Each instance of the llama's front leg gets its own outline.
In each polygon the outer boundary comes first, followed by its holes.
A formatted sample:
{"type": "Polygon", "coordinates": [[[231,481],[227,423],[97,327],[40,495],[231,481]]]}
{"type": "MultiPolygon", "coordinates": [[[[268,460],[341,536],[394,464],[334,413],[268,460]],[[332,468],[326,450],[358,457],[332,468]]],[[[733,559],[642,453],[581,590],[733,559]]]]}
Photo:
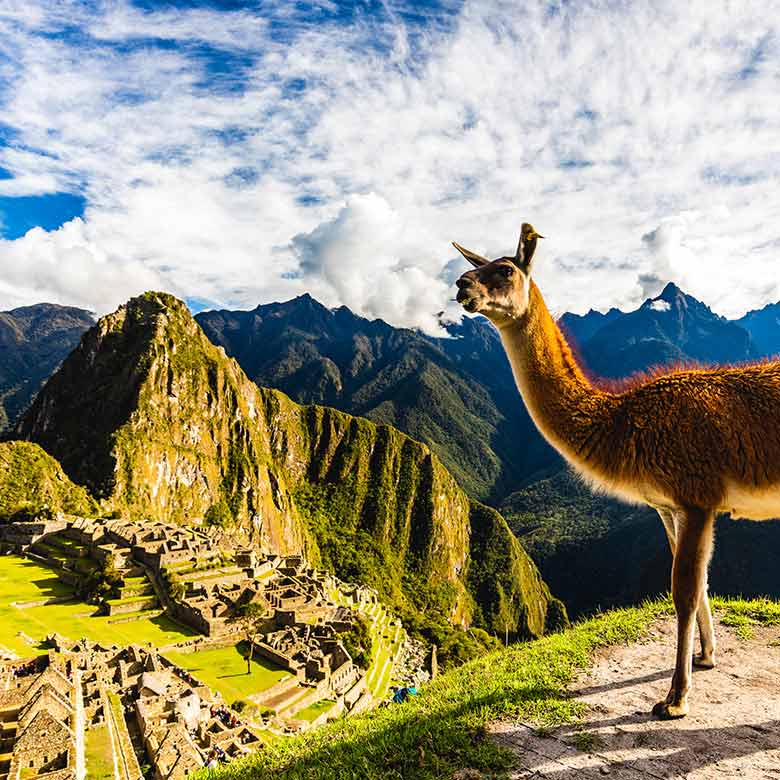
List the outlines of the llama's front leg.
{"type": "Polygon", "coordinates": [[[665,701],[657,703],[653,709],[653,714],[663,719],[681,718],[689,712],[687,699],[690,686],[695,619],[699,607],[702,603],[706,584],[706,572],[712,547],[713,513],[698,509],[688,509],[677,516],[677,534],[672,573],[672,593],[677,615],[677,648],[675,670],[670,691],[665,701]]]}

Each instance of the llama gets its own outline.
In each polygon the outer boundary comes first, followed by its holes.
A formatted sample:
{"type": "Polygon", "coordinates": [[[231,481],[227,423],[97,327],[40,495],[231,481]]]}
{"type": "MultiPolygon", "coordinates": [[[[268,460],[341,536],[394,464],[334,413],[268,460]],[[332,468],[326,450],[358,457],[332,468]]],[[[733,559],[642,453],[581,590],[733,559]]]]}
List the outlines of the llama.
{"type": "Polygon", "coordinates": [[[661,517],[672,551],[672,595],[677,616],[677,648],[675,668],[668,697],[654,706],[652,713],[665,720],[687,715],[692,663],[705,669],[715,666],[715,638],[707,591],[707,569],[712,550],[714,518],[719,512],[730,512],[733,517],[760,520],[780,516],[780,362],[707,369],[677,370],[648,379],[639,379],[622,392],[611,392],[590,381],[578,364],[532,278],[532,261],[540,234],[524,222],[516,254],[490,261],[454,243],[454,247],[475,267],[457,279],[457,300],[467,311],[483,313],[498,330],[522,398],[542,435],[591,486],[621,499],[654,507],[661,517]],[[702,652],[693,657],[695,621],[698,625],[702,652]]]}

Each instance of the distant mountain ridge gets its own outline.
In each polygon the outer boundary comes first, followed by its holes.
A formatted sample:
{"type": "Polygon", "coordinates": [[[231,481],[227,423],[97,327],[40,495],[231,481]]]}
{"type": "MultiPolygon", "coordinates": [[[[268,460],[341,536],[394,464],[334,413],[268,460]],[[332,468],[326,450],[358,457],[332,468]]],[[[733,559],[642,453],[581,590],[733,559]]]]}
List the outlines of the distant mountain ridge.
{"type": "MultiPolygon", "coordinates": [[[[448,325],[452,338],[440,339],[359,317],[343,307],[331,311],[306,294],[290,301],[258,306],[253,310],[204,312],[195,317],[211,341],[235,358],[257,384],[281,389],[299,402],[324,404],[394,426],[431,447],[467,493],[500,509],[518,535],[528,544],[550,586],[578,611],[635,601],[665,579],[654,576],[651,561],[666,560],[665,541],[653,513],[601,498],[595,505],[584,488],[566,477],[565,465],[536,431],[518,394],[496,330],[483,318],[465,318],[459,325],[448,325]],[[598,576],[592,567],[610,558],[598,576]],[[586,578],[592,584],[585,590],[576,584],[586,578]]],[[[719,316],[671,283],[658,297],[649,299],[634,311],[589,312],[584,315],[564,314],[559,321],[591,374],[612,378],[670,363],[742,362],[780,353],[780,304],[771,304],[734,322],[719,316]]],[[[745,574],[717,547],[712,581],[725,592],[755,594],[768,583],[766,555],[780,554],[780,534],[769,524],[720,523],[719,533],[741,548],[745,574]],[[761,537],[761,546],[748,540],[761,537]]]]}
{"type": "Polygon", "coordinates": [[[745,362],[759,358],[762,354],[746,329],[713,313],[709,307],[681,290],[670,282],[658,297],[647,300],[637,309],[632,312],[608,315],[580,345],[581,355],[588,369],[595,375],[610,378],[626,377],[653,366],[690,362],[708,364],[745,362]]]}
{"type": "Polygon", "coordinates": [[[83,333],[94,324],[94,317],[91,312],[82,309],[45,303],[0,312],[0,432],[12,425],[31,402],[43,383],[77,344],[83,333]]]}
{"type": "MultiPolygon", "coordinates": [[[[601,607],[634,602],[668,587],[668,548],[660,523],[652,510],[593,495],[572,476],[561,459],[544,441],[527,416],[496,332],[483,318],[465,318],[461,325],[449,327],[454,338],[438,339],[394,329],[384,323],[369,323],[345,310],[318,309],[315,328],[298,311],[313,304],[297,300],[259,307],[252,312],[209,312],[197,316],[206,333],[239,361],[262,354],[261,383],[281,386],[295,397],[304,397],[377,418],[386,413],[399,428],[431,445],[468,492],[479,491],[504,514],[518,537],[527,544],[549,584],[577,614],[601,607]],[[370,375],[378,345],[366,334],[370,326],[382,330],[381,344],[393,344],[394,350],[382,354],[402,367],[403,382],[388,382],[383,395],[375,392],[377,380],[370,375]],[[471,478],[488,452],[491,469],[482,471],[481,483],[471,478]],[[479,388],[482,407],[472,403],[468,393],[479,388]],[[327,376],[323,385],[315,381],[298,382],[301,377],[327,376]],[[452,448],[447,435],[449,419],[458,448],[452,448]],[[438,384],[424,381],[434,370],[440,375],[438,384]],[[246,334],[247,319],[252,322],[253,335],[246,334]],[[275,337],[268,337],[270,320],[275,337]]],[[[767,306],[764,314],[730,322],[671,283],[656,297],[647,300],[634,311],[562,315],[560,322],[591,375],[612,379],[667,364],[740,363],[780,352],[780,330],[773,330],[773,316],[780,306],[767,306]],[[752,337],[762,326],[763,340],[752,337]]],[[[720,521],[719,534],[741,550],[741,560],[734,560],[717,546],[712,581],[723,592],[756,594],[767,588],[771,557],[780,553],[780,530],[775,523],[754,524],[720,521]],[[748,539],[761,537],[762,545],[752,546],[748,539]]]]}
{"type": "Polygon", "coordinates": [[[262,305],[251,311],[219,311],[199,313],[195,318],[212,342],[223,347],[258,385],[276,387],[301,403],[325,404],[382,423],[391,424],[430,446],[465,489],[479,500],[491,500],[517,485],[539,457],[534,450],[547,447],[535,438],[527,457],[515,445],[533,428],[523,406],[518,402],[515,385],[496,331],[485,320],[468,319],[450,328],[454,338],[435,339],[408,329],[397,329],[380,320],[369,321],[342,307],[330,311],[306,294],[287,302],[262,305]]]}

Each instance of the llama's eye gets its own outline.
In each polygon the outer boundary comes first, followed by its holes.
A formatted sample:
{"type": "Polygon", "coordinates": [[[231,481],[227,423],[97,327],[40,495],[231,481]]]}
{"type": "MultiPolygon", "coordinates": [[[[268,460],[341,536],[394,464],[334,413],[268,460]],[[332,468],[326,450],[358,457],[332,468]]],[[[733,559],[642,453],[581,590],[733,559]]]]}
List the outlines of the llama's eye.
{"type": "Polygon", "coordinates": [[[500,266],[499,269],[500,273],[507,278],[511,277],[514,273],[514,269],[510,266],[506,265],[507,266],[500,266]]]}

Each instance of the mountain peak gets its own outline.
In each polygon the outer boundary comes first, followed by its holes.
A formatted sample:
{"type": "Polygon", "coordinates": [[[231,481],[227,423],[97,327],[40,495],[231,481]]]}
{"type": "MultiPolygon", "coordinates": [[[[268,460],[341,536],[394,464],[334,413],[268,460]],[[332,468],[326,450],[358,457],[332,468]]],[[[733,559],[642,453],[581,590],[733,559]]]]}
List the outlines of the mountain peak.
{"type": "Polygon", "coordinates": [[[672,303],[680,297],[687,297],[685,293],[673,282],[669,281],[658,297],[654,300],[663,300],[667,302],[672,303]]]}

